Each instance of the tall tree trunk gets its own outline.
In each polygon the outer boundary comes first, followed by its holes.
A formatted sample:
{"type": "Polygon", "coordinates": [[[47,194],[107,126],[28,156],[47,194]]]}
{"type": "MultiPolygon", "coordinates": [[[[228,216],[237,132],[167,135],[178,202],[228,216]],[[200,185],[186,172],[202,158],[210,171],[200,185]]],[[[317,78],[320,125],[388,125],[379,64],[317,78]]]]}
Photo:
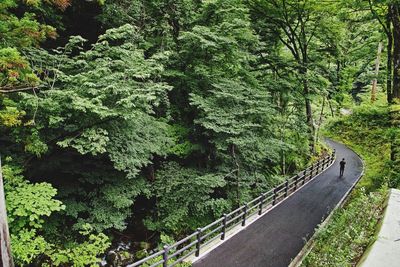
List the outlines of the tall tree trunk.
{"type": "Polygon", "coordinates": [[[388,8],[388,12],[386,21],[387,35],[387,82],[387,90],[387,101],[389,104],[392,103],[392,74],[393,46],[393,39],[391,23],[391,8],[390,5],[388,8]]]}
{"type": "Polygon", "coordinates": [[[307,77],[307,73],[308,71],[306,66],[303,66],[301,72],[302,76],[303,88],[303,92],[305,100],[306,114],[306,120],[309,130],[309,134],[310,150],[313,154],[315,151],[315,133],[313,117],[312,108],[310,97],[310,93],[308,81],[307,77]]]}
{"type": "Polygon", "coordinates": [[[315,153],[316,138],[315,131],[316,133],[313,118],[312,105],[310,97],[309,83],[308,78],[308,47],[306,34],[305,25],[302,20],[302,16],[298,16],[301,23],[300,32],[300,38],[301,40],[299,44],[300,50],[301,52],[302,62],[301,66],[303,71],[303,88],[305,99],[306,111],[307,123],[309,128],[310,140],[310,149],[311,153],[315,153]]]}
{"type": "Polygon", "coordinates": [[[375,69],[374,73],[375,77],[372,82],[371,95],[371,102],[375,102],[376,101],[377,85],[377,79],[379,72],[380,63],[381,59],[381,54],[383,46],[382,42],[379,42],[378,47],[377,55],[375,63],[375,69]]]}
{"type": "Polygon", "coordinates": [[[3,184],[3,180],[1,166],[1,159],[0,161],[0,261],[0,266],[5,267],[12,267],[14,266],[11,252],[10,239],[7,220],[7,215],[6,211],[5,198],[3,184]]]}
{"type": "Polygon", "coordinates": [[[395,131],[393,134],[391,142],[391,160],[393,161],[394,171],[400,174],[400,137],[399,139],[400,131],[399,132],[400,124],[400,114],[398,106],[400,103],[400,4],[392,4],[390,10],[393,28],[393,68],[392,101],[391,110],[390,114],[392,127],[395,131]]]}
{"type": "Polygon", "coordinates": [[[400,4],[393,4],[392,7],[392,12],[393,34],[393,86],[392,93],[393,99],[397,99],[399,102],[400,98],[400,17],[399,6],[400,4]]]}

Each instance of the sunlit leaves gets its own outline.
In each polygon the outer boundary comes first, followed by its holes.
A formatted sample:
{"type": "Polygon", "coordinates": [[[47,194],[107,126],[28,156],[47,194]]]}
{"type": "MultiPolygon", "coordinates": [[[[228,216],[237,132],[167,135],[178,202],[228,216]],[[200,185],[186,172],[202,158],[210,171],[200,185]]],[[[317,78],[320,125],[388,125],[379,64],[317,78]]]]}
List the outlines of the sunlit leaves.
{"type": "MultiPolygon", "coordinates": [[[[8,174],[12,177],[19,176],[20,169],[10,169],[5,172],[7,208],[9,217],[9,221],[12,226],[10,230],[17,232],[26,227],[39,229],[43,227],[44,222],[43,218],[54,212],[59,211],[65,208],[59,200],[55,200],[54,198],[57,193],[57,190],[47,183],[40,183],[32,184],[21,179],[16,184],[16,180],[8,182],[8,174]]],[[[5,169],[10,168],[5,165],[5,169]]]]}
{"type": "Polygon", "coordinates": [[[31,69],[27,60],[22,57],[18,51],[14,48],[0,48],[0,87],[9,87],[20,84],[35,85],[37,84],[39,80],[36,75],[33,74],[31,69]]]}

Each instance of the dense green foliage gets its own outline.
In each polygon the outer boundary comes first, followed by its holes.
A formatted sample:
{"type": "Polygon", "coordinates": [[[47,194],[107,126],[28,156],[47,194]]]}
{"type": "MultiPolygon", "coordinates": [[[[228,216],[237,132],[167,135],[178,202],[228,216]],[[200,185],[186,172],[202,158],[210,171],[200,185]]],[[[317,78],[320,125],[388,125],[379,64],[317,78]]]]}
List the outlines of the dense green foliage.
{"type": "MultiPolygon", "coordinates": [[[[352,102],[367,101],[359,96],[375,77],[381,86],[387,76],[387,94],[396,97],[396,41],[390,43],[390,36],[397,34],[399,1],[337,1],[326,3],[314,0],[209,0],[205,1],[191,0],[102,0],[96,1],[42,0],[8,0],[0,2],[0,152],[6,160],[3,169],[14,256],[18,265],[83,266],[96,264],[112,242],[116,245],[121,240],[133,241],[130,250],[137,260],[162,243],[166,236],[177,239],[265,191],[318,156],[320,152],[319,130],[326,118],[339,114],[340,109],[352,102]],[[376,49],[380,42],[387,43],[390,52],[382,55],[380,73],[375,70],[376,49]]],[[[349,119],[340,119],[331,123],[330,134],[345,136],[361,149],[378,139],[383,145],[382,152],[375,146],[366,157],[370,171],[364,183],[372,190],[384,183],[399,185],[397,164],[400,159],[399,108],[390,101],[391,107],[368,106],[357,109],[349,119]],[[368,139],[357,135],[358,131],[370,132],[368,139]],[[382,160],[374,163],[376,154],[382,160]],[[363,120],[380,123],[366,124],[363,120]]]]}
{"type": "Polygon", "coordinates": [[[42,261],[43,265],[51,265],[96,266],[98,260],[96,256],[110,246],[107,236],[103,234],[93,234],[91,226],[87,224],[82,226],[80,232],[82,236],[81,244],[75,241],[71,241],[60,243],[60,240],[56,240],[46,233],[45,228],[50,225],[45,225],[46,219],[53,213],[65,209],[65,205],[62,205],[61,201],[53,199],[57,192],[51,185],[45,182],[32,184],[21,175],[21,169],[11,165],[4,165],[3,170],[7,203],[8,219],[10,227],[15,264],[22,265],[33,262],[37,257],[45,255],[48,259],[42,261]]]}

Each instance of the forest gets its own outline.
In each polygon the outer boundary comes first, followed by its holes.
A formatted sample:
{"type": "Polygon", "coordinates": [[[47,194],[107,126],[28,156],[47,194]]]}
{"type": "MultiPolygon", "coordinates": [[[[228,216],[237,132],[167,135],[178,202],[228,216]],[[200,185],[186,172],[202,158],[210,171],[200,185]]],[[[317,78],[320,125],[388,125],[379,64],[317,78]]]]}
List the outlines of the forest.
{"type": "Polygon", "coordinates": [[[128,263],[145,257],[164,244],[174,242],[271,188],[317,159],[329,149],[323,144],[323,136],[335,136],[339,139],[356,144],[368,154],[367,167],[371,169],[364,183],[368,192],[378,191],[383,186],[400,187],[400,0],[70,0],[0,0],[0,152],[12,252],[16,266],[98,266],[109,250],[118,250],[128,263]]]}

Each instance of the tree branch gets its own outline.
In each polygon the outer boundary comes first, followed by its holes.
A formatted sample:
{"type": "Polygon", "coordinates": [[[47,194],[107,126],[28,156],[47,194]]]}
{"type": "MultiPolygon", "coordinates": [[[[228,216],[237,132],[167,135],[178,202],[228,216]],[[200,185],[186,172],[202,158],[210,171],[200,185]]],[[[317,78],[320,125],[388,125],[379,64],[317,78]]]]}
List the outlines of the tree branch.
{"type": "Polygon", "coordinates": [[[17,87],[0,87],[0,93],[10,93],[17,92],[28,91],[42,88],[44,86],[21,86],[17,87]]]}
{"type": "Polygon", "coordinates": [[[375,11],[373,7],[372,2],[371,0],[368,0],[370,10],[372,13],[376,18],[383,28],[386,34],[387,35],[391,34],[388,30],[386,26],[380,18],[376,11],[375,11]]]}

